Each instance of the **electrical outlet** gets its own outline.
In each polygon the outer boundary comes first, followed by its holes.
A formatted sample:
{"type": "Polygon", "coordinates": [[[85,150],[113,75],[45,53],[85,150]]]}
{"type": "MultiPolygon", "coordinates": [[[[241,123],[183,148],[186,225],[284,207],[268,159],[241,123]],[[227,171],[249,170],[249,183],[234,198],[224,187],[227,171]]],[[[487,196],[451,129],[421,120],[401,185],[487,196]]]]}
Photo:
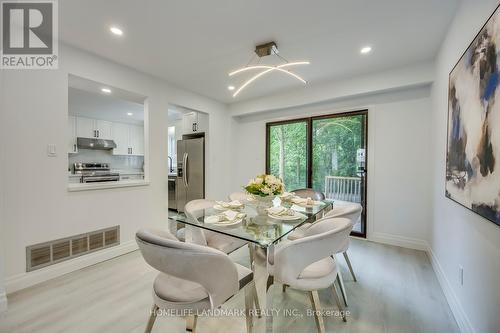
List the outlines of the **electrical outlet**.
{"type": "Polygon", "coordinates": [[[462,266],[459,266],[459,282],[462,287],[464,284],[464,270],[462,266]]]}

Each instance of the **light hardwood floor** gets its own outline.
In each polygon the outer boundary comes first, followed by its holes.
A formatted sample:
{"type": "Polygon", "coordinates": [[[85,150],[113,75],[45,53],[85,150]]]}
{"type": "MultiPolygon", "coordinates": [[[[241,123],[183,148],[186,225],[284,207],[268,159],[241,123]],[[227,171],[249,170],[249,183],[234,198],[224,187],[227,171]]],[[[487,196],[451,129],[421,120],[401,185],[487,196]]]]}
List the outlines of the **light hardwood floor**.
{"type": "MultiPolygon", "coordinates": [[[[72,273],[16,293],[9,295],[9,310],[0,317],[0,333],[26,332],[46,333],[69,332],[143,332],[152,303],[151,290],[152,282],[156,274],[143,260],[138,251],[72,273]]],[[[353,282],[342,258],[339,258],[348,296],[350,315],[346,324],[338,317],[325,317],[326,332],[392,332],[396,333],[411,332],[459,332],[451,312],[425,252],[411,250],[353,239],[350,251],[350,256],[359,282],[353,282]]],[[[316,332],[314,317],[307,316],[306,310],[312,308],[306,293],[288,289],[283,293],[280,285],[276,284],[270,290],[273,296],[273,304],[276,309],[296,309],[303,315],[295,317],[280,316],[274,319],[274,332],[316,332]]],[[[213,318],[203,317],[198,320],[198,332],[246,332],[244,317],[227,317],[213,318]]],[[[153,332],[175,333],[184,331],[184,321],[178,318],[158,317],[153,332]]],[[[319,294],[323,309],[335,309],[331,290],[323,290],[319,294]]],[[[244,309],[244,293],[242,292],[223,306],[228,309],[244,309]]],[[[235,261],[248,265],[248,250],[244,248],[231,255],[235,261]]],[[[263,276],[258,281],[261,303],[265,305],[265,296],[262,288],[265,282],[263,276]]],[[[255,332],[263,332],[265,325],[265,318],[256,320],[255,332]]]]}

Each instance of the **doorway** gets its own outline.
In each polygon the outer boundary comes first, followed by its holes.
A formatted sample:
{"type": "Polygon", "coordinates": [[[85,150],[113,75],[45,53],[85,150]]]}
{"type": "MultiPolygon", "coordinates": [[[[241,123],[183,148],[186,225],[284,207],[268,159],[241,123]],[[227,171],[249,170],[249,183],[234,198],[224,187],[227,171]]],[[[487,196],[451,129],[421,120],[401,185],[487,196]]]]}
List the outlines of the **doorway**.
{"type": "Polygon", "coordinates": [[[327,198],[338,202],[353,202],[360,203],[363,207],[363,213],[360,219],[353,228],[353,235],[366,237],[366,209],[367,177],[366,173],[367,157],[367,142],[368,114],[366,110],[334,114],[266,123],[266,173],[272,174],[283,179],[287,191],[308,187],[324,193],[327,198]]]}

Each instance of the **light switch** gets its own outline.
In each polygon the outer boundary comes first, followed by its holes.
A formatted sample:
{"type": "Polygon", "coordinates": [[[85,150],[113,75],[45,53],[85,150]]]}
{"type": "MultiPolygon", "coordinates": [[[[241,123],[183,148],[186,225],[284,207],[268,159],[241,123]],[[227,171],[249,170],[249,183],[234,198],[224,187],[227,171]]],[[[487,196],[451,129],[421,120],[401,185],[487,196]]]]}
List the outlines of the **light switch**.
{"type": "Polygon", "coordinates": [[[57,155],[56,145],[54,144],[48,144],[47,149],[47,155],[50,157],[56,157],[57,155]]]}

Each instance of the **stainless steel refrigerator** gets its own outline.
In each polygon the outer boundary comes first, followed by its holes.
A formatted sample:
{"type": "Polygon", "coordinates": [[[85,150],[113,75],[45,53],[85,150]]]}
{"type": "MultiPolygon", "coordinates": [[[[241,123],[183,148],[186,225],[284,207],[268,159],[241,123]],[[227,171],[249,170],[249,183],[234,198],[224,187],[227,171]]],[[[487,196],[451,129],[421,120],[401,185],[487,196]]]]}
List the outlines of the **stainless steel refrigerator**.
{"type": "Polygon", "coordinates": [[[186,139],[177,141],[177,171],[176,192],[177,210],[180,212],[184,212],[184,207],[187,202],[197,199],[201,199],[205,197],[205,181],[204,168],[205,160],[204,137],[200,138],[186,139]]]}

